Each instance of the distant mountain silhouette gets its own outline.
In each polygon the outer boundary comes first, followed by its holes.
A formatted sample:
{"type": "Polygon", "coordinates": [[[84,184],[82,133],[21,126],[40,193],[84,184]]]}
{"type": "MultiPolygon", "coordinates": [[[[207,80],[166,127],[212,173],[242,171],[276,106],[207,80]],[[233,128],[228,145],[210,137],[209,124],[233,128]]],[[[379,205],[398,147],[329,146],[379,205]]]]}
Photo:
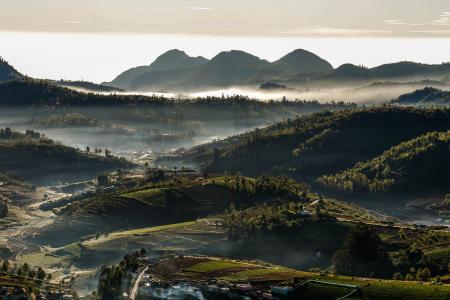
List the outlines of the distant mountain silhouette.
{"type": "Polygon", "coordinates": [[[257,87],[262,83],[274,78],[296,74],[329,72],[333,70],[330,64],[316,55],[304,50],[295,50],[274,63],[268,62],[248,53],[236,50],[221,52],[209,61],[202,58],[190,58],[188,64],[184,59],[182,64],[172,62],[177,60],[181,56],[188,57],[185,53],[177,50],[172,50],[159,57],[151,66],[134,68],[123,73],[108,85],[123,88],[134,90],[144,90],[149,89],[177,91],[196,90],[208,88],[215,88],[251,85],[257,87]]]}
{"type": "Polygon", "coordinates": [[[365,81],[393,79],[407,79],[411,80],[418,79],[434,79],[437,77],[441,77],[450,74],[450,64],[433,65],[410,62],[398,62],[396,63],[386,64],[371,68],[369,68],[347,64],[342,65],[332,72],[323,75],[316,78],[316,80],[325,80],[346,81],[350,80],[355,81],[365,81]]]}
{"type": "Polygon", "coordinates": [[[24,76],[21,74],[13,67],[0,57],[0,82],[2,82],[17,79],[18,79],[24,76]]]}
{"type": "Polygon", "coordinates": [[[315,54],[305,50],[301,49],[297,49],[278,60],[274,62],[274,64],[286,71],[290,71],[297,74],[307,73],[324,72],[328,72],[333,71],[332,65],[328,62],[315,54]]]}
{"type": "Polygon", "coordinates": [[[400,96],[396,99],[391,102],[393,103],[407,105],[429,106],[430,105],[434,106],[435,105],[450,105],[450,91],[442,91],[442,90],[430,87],[425,88],[420,90],[417,90],[411,93],[405,94],[400,96]]]}
{"type": "Polygon", "coordinates": [[[151,72],[164,71],[179,69],[184,69],[198,66],[203,64],[209,61],[205,58],[201,57],[191,57],[187,55],[184,51],[175,49],[168,51],[158,57],[153,63],[148,66],[141,66],[130,69],[122,73],[118,76],[112,81],[103,83],[105,85],[107,85],[122,89],[130,89],[131,84],[134,80],[140,76],[151,72]]]}

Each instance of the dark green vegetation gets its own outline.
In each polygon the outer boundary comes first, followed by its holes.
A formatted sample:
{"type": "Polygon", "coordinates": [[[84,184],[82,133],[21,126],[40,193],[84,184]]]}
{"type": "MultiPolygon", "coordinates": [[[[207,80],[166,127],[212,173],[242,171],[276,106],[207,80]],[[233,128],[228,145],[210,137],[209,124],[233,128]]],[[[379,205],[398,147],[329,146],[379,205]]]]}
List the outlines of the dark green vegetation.
{"type": "Polygon", "coordinates": [[[449,192],[450,168],[450,131],[445,132],[431,132],[393,147],[386,151],[382,154],[368,161],[358,163],[353,167],[335,175],[327,176],[322,176],[318,180],[325,188],[342,190],[348,192],[362,192],[385,193],[389,192],[406,193],[413,193],[425,195],[435,192],[445,193],[449,192]]]}
{"type": "Polygon", "coordinates": [[[130,287],[132,283],[132,274],[136,272],[139,266],[138,258],[146,254],[144,249],[140,252],[136,251],[133,255],[126,255],[117,266],[103,267],[100,271],[100,275],[97,296],[101,299],[110,299],[108,300],[120,299],[123,292],[128,292],[130,287]]]}
{"type": "Polygon", "coordinates": [[[366,226],[359,225],[351,229],[353,230],[347,235],[342,247],[333,254],[332,262],[337,273],[340,274],[352,276],[365,276],[369,275],[372,277],[382,278],[391,277],[393,268],[391,260],[387,251],[383,246],[381,239],[373,228],[366,226]]]}
{"type": "Polygon", "coordinates": [[[1,82],[18,79],[23,77],[16,69],[7,63],[4,59],[0,57],[0,82],[1,82]]]}
{"type": "Polygon", "coordinates": [[[450,126],[450,110],[446,109],[425,110],[421,109],[393,107],[388,106],[366,109],[348,110],[337,112],[325,112],[286,121],[239,136],[233,144],[217,151],[215,155],[211,154],[209,164],[205,166],[206,170],[213,172],[235,171],[248,175],[252,175],[264,173],[288,175],[295,178],[311,182],[316,178],[325,174],[332,174],[351,167],[360,161],[364,161],[382,153],[391,147],[430,131],[443,130],[448,130],[450,126]]]}
{"type": "Polygon", "coordinates": [[[120,168],[125,168],[133,166],[128,161],[108,155],[104,156],[90,154],[61,144],[38,133],[33,131],[28,131],[24,133],[18,132],[7,128],[0,130],[0,170],[13,174],[36,184],[46,184],[64,181],[77,181],[90,178],[101,172],[110,171],[120,168]]]}
{"type": "Polygon", "coordinates": [[[426,88],[419,90],[414,91],[414,92],[402,95],[396,99],[391,101],[393,103],[405,105],[431,106],[448,105],[450,104],[450,92],[430,87],[426,87],[426,88]]]}

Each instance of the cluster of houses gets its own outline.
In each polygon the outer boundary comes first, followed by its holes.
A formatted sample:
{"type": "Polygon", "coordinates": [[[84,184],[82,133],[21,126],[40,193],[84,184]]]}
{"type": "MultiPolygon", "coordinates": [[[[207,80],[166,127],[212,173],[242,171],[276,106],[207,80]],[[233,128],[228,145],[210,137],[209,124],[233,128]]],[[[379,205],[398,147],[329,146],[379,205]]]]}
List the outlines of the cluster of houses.
{"type": "Polygon", "coordinates": [[[0,300],[27,300],[31,299],[36,300],[73,300],[74,296],[68,291],[54,290],[50,289],[37,292],[32,292],[28,289],[20,287],[11,287],[3,286],[5,287],[0,286],[0,300]]]}
{"type": "Polygon", "coordinates": [[[185,299],[202,300],[211,299],[262,300],[279,300],[287,298],[291,294],[294,289],[288,286],[284,286],[260,287],[249,284],[235,284],[224,282],[218,282],[215,280],[210,280],[206,282],[190,282],[186,281],[169,283],[163,282],[149,274],[145,274],[140,283],[137,300],[175,299],[185,299]]]}

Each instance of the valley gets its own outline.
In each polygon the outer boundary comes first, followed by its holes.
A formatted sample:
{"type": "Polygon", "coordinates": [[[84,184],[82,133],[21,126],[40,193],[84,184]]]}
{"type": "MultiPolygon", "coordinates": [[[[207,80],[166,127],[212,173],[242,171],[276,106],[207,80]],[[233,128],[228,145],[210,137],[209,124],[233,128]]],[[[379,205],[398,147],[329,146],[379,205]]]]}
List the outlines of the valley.
{"type": "Polygon", "coordinates": [[[336,68],[309,51],[297,50],[272,63],[241,51],[226,51],[209,60],[173,50],[161,55],[153,64],[125,71],[113,81],[101,84],[79,81],[35,79],[21,74],[4,60],[0,61],[0,232],[0,286],[9,294],[62,299],[122,300],[173,299],[384,299],[447,299],[450,292],[450,221],[449,148],[450,112],[448,104],[448,64],[434,65],[401,62],[372,68],[345,65],[336,68]],[[263,93],[267,98],[208,93],[207,89],[223,90],[243,87],[263,93]],[[335,89],[344,90],[360,100],[365,92],[378,100],[369,105],[364,101],[342,101],[335,89]],[[295,97],[297,91],[312,92],[320,90],[327,100],[295,97]]]}

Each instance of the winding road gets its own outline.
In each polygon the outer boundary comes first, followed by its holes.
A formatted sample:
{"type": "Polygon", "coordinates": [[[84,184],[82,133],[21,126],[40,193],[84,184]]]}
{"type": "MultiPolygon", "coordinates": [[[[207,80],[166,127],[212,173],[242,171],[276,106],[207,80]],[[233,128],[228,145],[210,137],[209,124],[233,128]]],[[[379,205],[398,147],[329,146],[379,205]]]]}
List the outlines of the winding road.
{"type": "Polygon", "coordinates": [[[142,279],[143,275],[144,275],[148,268],[148,266],[145,268],[144,268],[136,279],[132,289],[130,293],[130,300],[135,300],[136,295],[139,288],[139,284],[142,279]]]}

